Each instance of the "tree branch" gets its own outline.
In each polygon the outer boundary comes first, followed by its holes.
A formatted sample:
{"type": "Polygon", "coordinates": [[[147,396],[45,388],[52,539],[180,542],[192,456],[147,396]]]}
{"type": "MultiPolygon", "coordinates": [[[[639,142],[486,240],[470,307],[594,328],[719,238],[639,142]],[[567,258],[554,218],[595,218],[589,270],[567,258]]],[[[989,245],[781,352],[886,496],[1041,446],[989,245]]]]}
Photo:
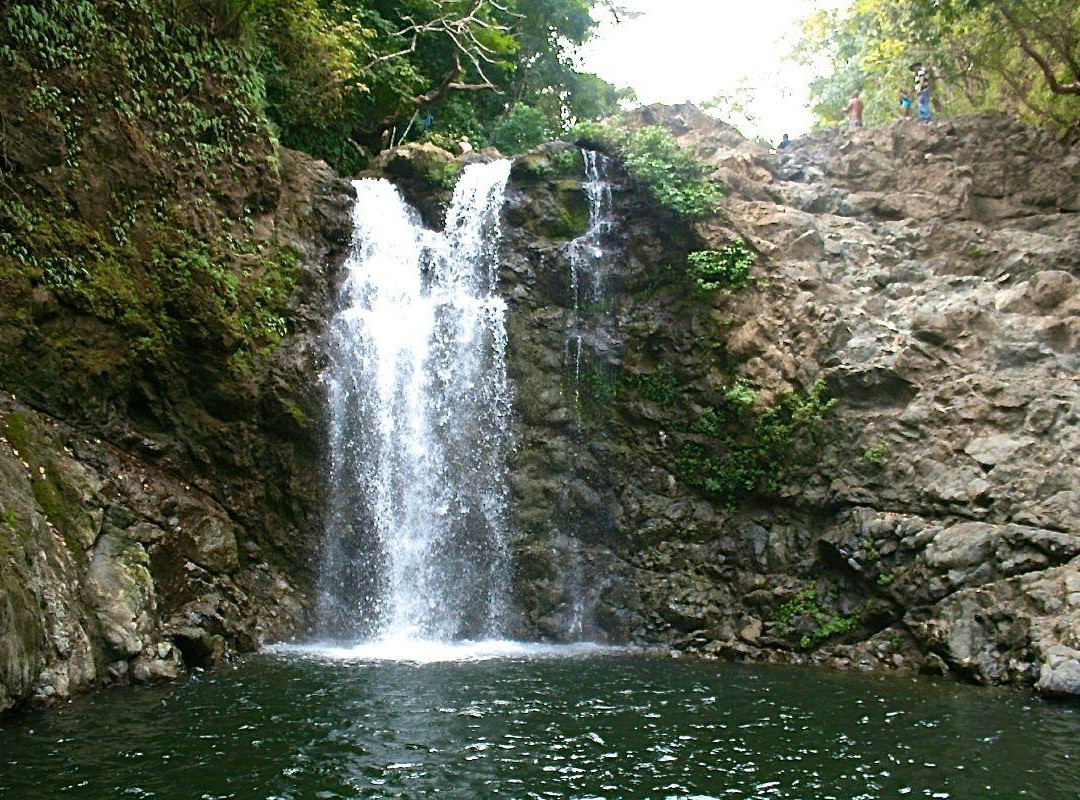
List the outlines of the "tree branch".
{"type": "Polygon", "coordinates": [[[1080,96],[1080,80],[1069,83],[1063,83],[1059,81],[1049,60],[1031,45],[1020,23],[1011,12],[1006,9],[1003,3],[995,2],[995,7],[1017,35],[1020,48],[1038,65],[1051,92],[1061,95],[1075,95],[1080,96]]]}

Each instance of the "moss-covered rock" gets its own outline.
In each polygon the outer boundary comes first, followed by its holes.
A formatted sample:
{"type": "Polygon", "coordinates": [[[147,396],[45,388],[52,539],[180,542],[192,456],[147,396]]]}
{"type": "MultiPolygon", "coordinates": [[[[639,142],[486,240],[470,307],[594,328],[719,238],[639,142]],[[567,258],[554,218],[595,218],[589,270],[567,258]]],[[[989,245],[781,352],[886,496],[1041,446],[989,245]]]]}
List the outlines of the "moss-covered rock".
{"type": "Polygon", "coordinates": [[[5,391],[0,426],[17,468],[0,488],[0,571],[0,677],[0,709],[13,702],[60,697],[104,681],[151,680],[175,675],[181,658],[164,630],[183,606],[210,593],[222,599],[221,648],[238,649],[299,628],[306,612],[297,589],[311,579],[311,558],[320,534],[319,440],[324,403],[316,375],[324,358],[320,342],[350,229],[351,189],[323,164],[278,147],[265,116],[251,51],[220,38],[196,5],[153,0],[115,3],[8,3],[0,44],[5,80],[0,89],[0,171],[0,386],[5,391]],[[8,400],[13,393],[33,408],[8,400]]]}

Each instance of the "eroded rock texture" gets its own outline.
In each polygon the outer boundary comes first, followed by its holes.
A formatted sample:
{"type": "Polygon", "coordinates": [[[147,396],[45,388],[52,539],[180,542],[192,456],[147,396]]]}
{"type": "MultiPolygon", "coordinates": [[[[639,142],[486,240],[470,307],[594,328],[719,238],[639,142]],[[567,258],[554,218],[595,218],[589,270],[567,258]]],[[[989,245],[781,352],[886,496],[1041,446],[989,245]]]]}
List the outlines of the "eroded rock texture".
{"type": "Polygon", "coordinates": [[[516,165],[507,215],[505,285],[510,304],[510,356],[521,426],[512,477],[519,536],[516,548],[523,630],[555,639],[587,635],[668,645],[727,657],[953,671],[975,681],[1025,684],[1051,694],[1076,694],[1080,684],[1080,470],[1077,465],[1080,388],[1080,153],[999,116],[815,134],[774,155],[688,107],[643,109],[634,124],[665,124],[731,187],[718,216],[687,230],[648,201],[617,168],[613,173],[616,226],[605,244],[614,265],[604,294],[574,308],[567,233],[544,225],[584,213],[579,170],[566,171],[556,149],[528,156],[516,165]],[[761,410],[790,390],[807,392],[820,377],[837,402],[825,415],[820,436],[800,445],[800,457],[776,470],[776,487],[719,503],[688,472],[685,446],[699,442],[702,416],[736,386],[751,386],[761,410]],[[759,254],[755,284],[734,293],[700,292],[679,276],[688,249],[720,248],[740,238],[759,254]],[[579,333],[585,358],[575,356],[579,333]]]}
{"type": "MultiPolygon", "coordinates": [[[[149,367],[129,359],[132,343],[119,325],[85,312],[14,271],[4,273],[0,413],[0,711],[30,701],[50,702],[103,683],[167,681],[189,668],[216,664],[224,655],[307,629],[310,605],[309,590],[321,533],[321,427],[325,402],[318,378],[325,359],[324,326],[330,316],[337,270],[350,235],[351,189],[323,164],[283,150],[278,172],[259,177],[260,186],[271,186],[272,202],[252,218],[254,242],[294,248],[300,256],[287,310],[288,336],[240,370],[228,361],[235,344],[219,332],[207,332],[198,347],[178,346],[149,367]]],[[[251,185],[239,178],[228,188],[242,204],[251,185]]],[[[240,274],[250,263],[228,264],[240,274]]],[[[184,323],[198,330],[198,317],[184,323]]]]}

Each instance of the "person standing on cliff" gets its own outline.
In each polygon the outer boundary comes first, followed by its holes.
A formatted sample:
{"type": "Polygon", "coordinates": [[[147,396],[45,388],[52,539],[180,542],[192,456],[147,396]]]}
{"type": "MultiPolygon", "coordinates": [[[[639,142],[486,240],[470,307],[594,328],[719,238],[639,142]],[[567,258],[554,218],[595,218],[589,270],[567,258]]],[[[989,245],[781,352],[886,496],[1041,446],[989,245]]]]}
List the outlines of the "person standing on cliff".
{"type": "Polygon", "coordinates": [[[926,122],[931,121],[932,117],[930,98],[930,78],[927,70],[921,63],[917,62],[909,66],[914,75],[914,84],[919,120],[926,122]]]}
{"type": "Polygon", "coordinates": [[[901,109],[901,117],[906,120],[911,119],[911,114],[912,104],[911,95],[909,91],[905,89],[901,93],[899,102],[901,109]]]}
{"type": "Polygon", "coordinates": [[[844,110],[848,115],[849,119],[849,123],[852,128],[863,128],[863,103],[860,97],[860,93],[857,90],[852,93],[850,100],[844,110]]]}

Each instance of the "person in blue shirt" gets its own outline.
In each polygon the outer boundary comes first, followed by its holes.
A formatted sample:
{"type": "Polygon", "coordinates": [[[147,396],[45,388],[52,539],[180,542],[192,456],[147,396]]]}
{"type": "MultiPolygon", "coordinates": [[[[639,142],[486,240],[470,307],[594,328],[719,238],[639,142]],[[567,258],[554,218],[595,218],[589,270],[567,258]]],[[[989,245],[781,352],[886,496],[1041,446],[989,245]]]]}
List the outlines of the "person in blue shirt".
{"type": "Polygon", "coordinates": [[[915,92],[919,119],[928,123],[932,118],[930,96],[930,77],[927,69],[919,61],[909,66],[914,75],[915,92]]]}
{"type": "Polygon", "coordinates": [[[901,109],[901,117],[904,119],[911,119],[912,110],[912,104],[910,92],[906,90],[902,90],[899,101],[901,109]]]}

